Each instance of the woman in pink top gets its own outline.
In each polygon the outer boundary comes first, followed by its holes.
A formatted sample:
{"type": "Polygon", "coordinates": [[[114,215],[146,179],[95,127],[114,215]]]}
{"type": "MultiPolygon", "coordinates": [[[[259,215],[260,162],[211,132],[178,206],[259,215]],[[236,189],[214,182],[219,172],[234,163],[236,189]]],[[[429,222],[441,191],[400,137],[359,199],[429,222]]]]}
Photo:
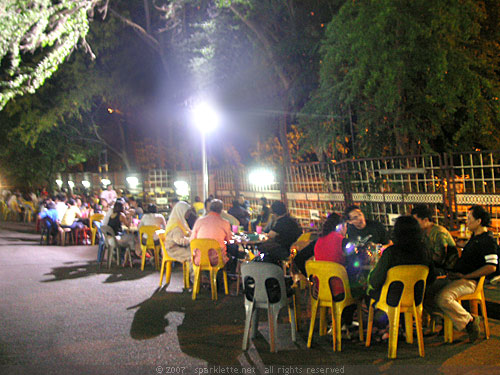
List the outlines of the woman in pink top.
{"type": "MultiPolygon", "coordinates": [[[[343,245],[344,235],[337,231],[337,227],[341,222],[341,217],[335,213],[331,213],[323,225],[322,232],[315,245],[314,251],[315,259],[318,261],[329,261],[345,265],[345,259],[343,249],[343,245]]],[[[342,283],[339,278],[332,279],[332,289],[334,296],[339,295],[344,292],[342,283]]]]}
{"type": "Polygon", "coordinates": [[[315,259],[322,261],[329,261],[339,263],[345,266],[345,259],[343,251],[343,244],[344,236],[336,230],[341,221],[339,215],[335,213],[331,213],[323,225],[322,232],[315,245],[314,251],[315,259]]]}

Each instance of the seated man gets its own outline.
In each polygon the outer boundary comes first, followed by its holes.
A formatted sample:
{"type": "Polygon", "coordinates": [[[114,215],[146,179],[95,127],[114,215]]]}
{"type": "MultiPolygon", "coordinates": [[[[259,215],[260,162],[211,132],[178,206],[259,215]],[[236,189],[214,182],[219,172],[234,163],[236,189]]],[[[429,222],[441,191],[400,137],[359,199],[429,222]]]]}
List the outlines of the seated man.
{"type": "Polygon", "coordinates": [[[208,206],[209,211],[207,215],[196,220],[190,238],[190,240],[201,238],[214,239],[218,241],[222,250],[222,256],[224,263],[227,263],[229,259],[228,254],[236,256],[238,251],[237,245],[233,244],[229,244],[229,242],[232,238],[231,226],[229,222],[221,217],[221,213],[223,208],[223,202],[217,199],[215,199],[210,202],[209,208],[208,206]]]}
{"type": "Polygon", "coordinates": [[[461,256],[456,263],[453,272],[448,274],[446,278],[436,280],[427,291],[425,303],[426,309],[432,311],[436,307],[452,320],[455,328],[460,331],[466,329],[471,343],[477,339],[479,334],[479,317],[473,317],[457,300],[462,296],[473,293],[476,288],[479,278],[483,276],[493,276],[498,266],[498,251],[496,241],[488,230],[490,219],[488,212],[483,207],[475,205],[470,208],[467,215],[467,227],[474,234],[464,248],[461,256]]]}
{"type": "Polygon", "coordinates": [[[276,217],[276,220],[268,234],[269,240],[264,243],[259,249],[264,255],[263,260],[269,262],[278,262],[287,259],[290,255],[290,247],[300,236],[302,234],[302,230],[296,220],[291,217],[288,213],[286,207],[282,201],[276,201],[271,205],[271,210],[276,217]]]}
{"type": "Polygon", "coordinates": [[[348,222],[347,231],[347,237],[350,242],[356,242],[363,239],[367,239],[367,241],[384,245],[389,244],[389,239],[386,231],[384,227],[381,223],[366,219],[363,213],[357,205],[352,205],[347,208],[344,213],[347,224],[348,222]]]}
{"type": "Polygon", "coordinates": [[[456,245],[451,235],[446,228],[432,222],[432,214],[430,210],[426,205],[418,204],[413,207],[411,214],[418,221],[420,226],[424,233],[424,240],[428,250],[429,250],[435,267],[438,274],[445,274],[447,270],[452,270],[458,258],[458,253],[456,250],[456,245]]]}
{"type": "Polygon", "coordinates": [[[39,213],[39,218],[44,221],[48,231],[48,236],[47,243],[51,243],[54,244],[61,229],[58,223],[58,214],[55,203],[49,200],[46,204],[46,208],[41,210],[40,215],[39,213]],[[53,241],[50,241],[50,237],[52,237],[53,241]]]}
{"type": "Polygon", "coordinates": [[[238,200],[233,200],[233,206],[228,210],[228,214],[229,214],[236,218],[239,222],[242,227],[246,230],[248,230],[248,225],[250,220],[250,216],[249,212],[240,205],[238,200]]]}
{"type": "MultiPolygon", "coordinates": [[[[72,230],[81,229],[85,226],[79,221],[77,219],[81,218],[81,210],[77,207],[76,202],[72,197],[68,201],[68,206],[60,223],[61,228],[67,228],[72,230]]],[[[65,242],[64,230],[61,234],[61,245],[64,246],[65,242]]]]}
{"type": "Polygon", "coordinates": [[[257,219],[252,221],[252,230],[256,230],[256,227],[259,226],[265,227],[268,223],[270,218],[270,209],[268,205],[267,198],[261,196],[260,201],[261,205],[261,209],[259,215],[258,214],[257,219]]]}

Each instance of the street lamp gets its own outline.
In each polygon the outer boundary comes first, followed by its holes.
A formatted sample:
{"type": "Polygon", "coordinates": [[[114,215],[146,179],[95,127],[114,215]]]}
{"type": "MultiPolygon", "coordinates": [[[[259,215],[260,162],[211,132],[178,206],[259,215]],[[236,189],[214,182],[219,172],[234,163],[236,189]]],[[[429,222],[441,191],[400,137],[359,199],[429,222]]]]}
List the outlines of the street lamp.
{"type": "Polygon", "coordinates": [[[212,106],[205,102],[201,102],[192,108],[192,119],[196,127],[200,130],[202,147],[202,159],[203,191],[203,200],[205,201],[208,196],[208,167],[205,137],[206,139],[206,134],[213,130],[217,127],[219,120],[219,116],[212,106]]]}
{"type": "Polygon", "coordinates": [[[252,171],[249,175],[249,179],[250,183],[258,186],[262,186],[271,185],[275,183],[275,177],[272,171],[267,169],[261,168],[262,169],[257,169],[252,171]]]}

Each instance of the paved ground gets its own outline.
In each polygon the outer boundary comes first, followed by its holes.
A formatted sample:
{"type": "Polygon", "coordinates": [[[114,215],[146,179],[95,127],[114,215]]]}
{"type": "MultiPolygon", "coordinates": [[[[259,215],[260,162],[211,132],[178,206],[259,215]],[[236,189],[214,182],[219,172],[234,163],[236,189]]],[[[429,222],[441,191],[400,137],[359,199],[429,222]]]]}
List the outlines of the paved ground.
{"type": "Polygon", "coordinates": [[[323,374],[340,373],[353,374],[394,373],[499,374],[500,326],[499,321],[491,320],[491,340],[482,339],[475,345],[468,344],[465,336],[455,333],[456,341],[451,345],[442,343],[442,337],[425,337],[426,358],[418,357],[417,346],[400,341],[397,360],[386,360],[387,344],[375,343],[370,349],[355,341],[344,341],[340,354],[331,352],[331,338],[315,336],[312,349],[306,349],[307,328],[302,327],[296,344],[291,342],[288,324],[280,324],[279,352],[270,354],[265,321],[260,324],[260,332],[247,353],[241,351],[244,317],[243,296],[221,296],[217,302],[211,302],[208,290],[202,290],[198,300],[193,302],[189,293],[182,291],[182,270],[177,266],[171,284],[165,289],[158,290],[159,274],[150,268],[145,271],[116,268],[99,270],[95,262],[96,246],[47,247],[38,245],[39,236],[30,232],[31,227],[0,222],[0,374],[159,374],[226,373],[323,374]]]}

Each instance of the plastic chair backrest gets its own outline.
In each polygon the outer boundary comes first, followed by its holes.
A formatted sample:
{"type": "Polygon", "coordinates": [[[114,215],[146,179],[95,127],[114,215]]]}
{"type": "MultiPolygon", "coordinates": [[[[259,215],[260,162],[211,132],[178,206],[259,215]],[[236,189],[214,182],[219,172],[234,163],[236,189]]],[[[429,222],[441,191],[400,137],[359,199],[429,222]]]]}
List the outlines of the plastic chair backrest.
{"type": "Polygon", "coordinates": [[[100,229],[104,237],[106,244],[111,247],[114,248],[118,247],[118,245],[113,228],[112,228],[108,225],[102,225],[101,224],[100,229]]]}
{"type": "Polygon", "coordinates": [[[160,230],[158,233],[158,236],[160,241],[160,245],[162,252],[163,258],[167,260],[170,260],[174,261],[177,259],[172,258],[169,254],[167,249],[165,246],[166,234],[167,234],[164,230],[160,230]]]}
{"type": "Polygon", "coordinates": [[[390,268],[387,272],[386,280],[382,288],[379,301],[377,302],[376,307],[387,312],[389,306],[395,307],[399,304],[402,309],[412,308],[414,301],[416,307],[422,303],[426,285],[426,280],[429,270],[427,266],[421,265],[401,265],[390,268]],[[402,283],[403,285],[403,289],[400,298],[394,298],[394,294],[390,293],[402,283]],[[390,300],[387,299],[389,295],[390,300]]]}
{"type": "Polygon", "coordinates": [[[297,240],[292,244],[290,250],[291,250],[291,254],[295,256],[296,252],[301,250],[308,245],[311,240],[311,237],[312,233],[310,232],[306,232],[301,234],[297,240]]]}
{"type": "Polygon", "coordinates": [[[146,236],[146,246],[149,248],[153,248],[155,247],[154,240],[154,236],[156,232],[157,231],[161,228],[155,225],[144,225],[139,228],[139,238],[141,242],[142,245],[143,243],[142,241],[144,233],[146,236]]]}
{"type": "Polygon", "coordinates": [[[311,232],[305,232],[300,235],[296,242],[309,242],[311,239],[311,232]]]}
{"type": "Polygon", "coordinates": [[[221,268],[225,266],[222,258],[222,254],[220,245],[217,240],[211,239],[195,239],[190,242],[190,244],[192,261],[194,265],[204,268],[217,267],[221,268]]]}
{"type": "Polygon", "coordinates": [[[483,297],[483,293],[485,278],[485,276],[482,276],[479,280],[477,284],[476,288],[474,292],[468,295],[461,296],[458,300],[481,300],[483,297]]]}
{"type": "Polygon", "coordinates": [[[242,264],[241,269],[243,284],[245,287],[245,299],[250,301],[254,300],[257,307],[262,307],[267,308],[268,304],[279,307],[287,306],[288,297],[287,296],[283,270],[280,266],[272,263],[258,262],[250,262],[242,264]],[[269,287],[273,284],[275,285],[277,280],[280,290],[280,298],[276,301],[270,301],[270,295],[272,292],[269,287]],[[249,288],[253,290],[253,294],[249,292],[249,288]],[[276,281],[272,282],[273,278],[276,281]]]}
{"type": "Polygon", "coordinates": [[[96,222],[102,222],[105,216],[106,215],[98,213],[93,215],[89,218],[89,224],[90,228],[93,228],[93,223],[96,222]]]}
{"type": "Polygon", "coordinates": [[[333,278],[337,278],[342,282],[344,293],[344,298],[341,300],[352,301],[353,299],[350,288],[348,276],[345,267],[338,263],[326,261],[317,261],[313,260],[306,263],[306,270],[309,277],[317,277],[319,285],[318,286],[318,299],[325,301],[332,301],[333,292],[331,289],[331,285],[330,280],[333,278]]]}

